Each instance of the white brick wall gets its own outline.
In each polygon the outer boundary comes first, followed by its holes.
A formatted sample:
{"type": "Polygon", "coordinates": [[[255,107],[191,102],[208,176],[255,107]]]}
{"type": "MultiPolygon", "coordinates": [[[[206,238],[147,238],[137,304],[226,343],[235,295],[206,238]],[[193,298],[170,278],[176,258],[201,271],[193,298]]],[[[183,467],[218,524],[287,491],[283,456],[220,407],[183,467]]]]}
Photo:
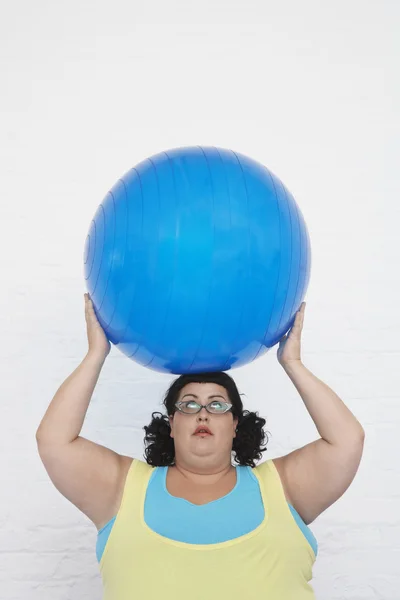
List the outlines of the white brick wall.
{"type": "MultiPolygon", "coordinates": [[[[3,7],[0,29],[1,93],[1,168],[0,256],[2,273],[0,368],[1,427],[0,444],[0,600],[100,600],[101,584],[95,554],[96,531],[91,522],[53,488],[36,450],[35,431],[55,391],[87,352],[83,307],[83,247],[89,222],[99,202],[118,177],[137,162],[162,149],[189,144],[213,144],[236,149],[263,162],[283,180],[299,202],[310,230],[313,258],[303,337],[304,363],[339,394],[366,429],[365,453],[358,475],[346,494],[311,526],[321,546],[313,580],[318,600],[400,600],[400,478],[398,434],[400,414],[400,347],[398,251],[399,201],[399,107],[398,52],[399,8],[395,2],[255,2],[198,3],[197,10],[182,2],[154,3],[135,2],[57,3],[24,1],[3,7]]],[[[143,457],[143,424],[147,424],[171,378],[141,368],[113,349],[101,376],[81,434],[122,453],[143,457]]],[[[246,406],[266,417],[273,436],[267,457],[283,454],[318,437],[299,395],[279,365],[274,350],[253,364],[232,372],[241,390],[247,394],[246,406]]]]}

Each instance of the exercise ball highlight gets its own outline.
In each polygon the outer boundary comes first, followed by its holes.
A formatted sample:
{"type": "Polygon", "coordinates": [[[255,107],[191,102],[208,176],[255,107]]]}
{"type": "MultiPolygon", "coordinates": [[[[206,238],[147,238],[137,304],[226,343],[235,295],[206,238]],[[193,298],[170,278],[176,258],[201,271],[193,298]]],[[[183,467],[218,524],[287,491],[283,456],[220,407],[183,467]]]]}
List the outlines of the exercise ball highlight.
{"type": "Polygon", "coordinates": [[[128,357],[140,364],[156,371],[176,374],[226,370],[244,365],[263,355],[278,342],[294,323],[295,315],[305,297],[310,275],[311,256],[309,234],[302,214],[294,198],[279,179],[260,163],[246,156],[228,149],[194,146],[173,149],[151,156],[124,174],[109,191],[99,206],[90,225],[84,248],[84,277],[98,318],[109,340],[128,357]]]}

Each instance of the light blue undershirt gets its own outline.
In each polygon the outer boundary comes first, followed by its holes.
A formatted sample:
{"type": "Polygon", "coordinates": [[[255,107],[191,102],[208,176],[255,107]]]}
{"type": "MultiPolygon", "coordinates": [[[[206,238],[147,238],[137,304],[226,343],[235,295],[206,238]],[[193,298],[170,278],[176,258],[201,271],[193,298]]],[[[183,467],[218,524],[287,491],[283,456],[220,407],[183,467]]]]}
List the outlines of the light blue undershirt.
{"type": "MultiPolygon", "coordinates": [[[[144,516],[146,524],[159,534],[171,539],[193,544],[212,544],[221,542],[241,536],[255,529],[262,521],[264,517],[264,509],[258,481],[250,466],[236,466],[237,474],[237,481],[235,486],[227,495],[214,501],[201,505],[196,505],[185,499],[173,497],[166,488],[166,478],[168,467],[155,467],[149,481],[145,499],[144,516]],[[160,514],[168,513],[168,519],[161,519],[160,514]],[[248,510],[243,513],[242,506],[247,506],[248,510]],[[197,526],[201,519],[202,527],[197,526]],[[237,519],[239,513],[241,518],[237,519]]],[[[309,543],[316,557],[318,550],[318,545],[315,537],[292,505],[288,503],[291,512],[298,526],[309,543]]],[[[97,561],[100,561],[116,518],[115,516],[98,532],[96,548],[97,561]]]]}

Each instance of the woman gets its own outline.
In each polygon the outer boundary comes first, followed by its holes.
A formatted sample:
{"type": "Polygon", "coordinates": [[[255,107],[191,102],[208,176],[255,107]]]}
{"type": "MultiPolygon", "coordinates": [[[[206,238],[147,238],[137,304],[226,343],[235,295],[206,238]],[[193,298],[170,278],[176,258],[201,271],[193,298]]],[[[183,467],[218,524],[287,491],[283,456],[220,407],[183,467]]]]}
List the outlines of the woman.
{"type": "Polygon", "coordinates": [[[275,600],[307,600],[315,598],[310,582],[317,551],[316,541],[307,526],[342,495],[355,477],[362,455],[364,439],[363,428],[337,395],[302,364],[300,350],[305,304],[299,309],[292,330],[280,340],[277,355],[279,362],[296,387],[320,434],[320,439],[284,456],[255,465],[254,460],[262,457],[265,420],[244,410],[234,380],[224,372],[178,376],[167,392],[164,402],[168,416],[153,414],[153,420],[146,430],[146,461],[123,456],[79,436],[90,400],[104,362],[110,350],[110,345],[97,319],[89,295],[84,296],[89,349],[83,361],[58,390],[39,426],[36,436],[40,456],[51,479],[58,490],[92,520],[99,531],[97,547],[104,587],[104,600],[127,600],[132,598],[203,599],[257,600],[271,598],[275,600]],[[232,452],[238,465],[232,465],[232,452]]]}

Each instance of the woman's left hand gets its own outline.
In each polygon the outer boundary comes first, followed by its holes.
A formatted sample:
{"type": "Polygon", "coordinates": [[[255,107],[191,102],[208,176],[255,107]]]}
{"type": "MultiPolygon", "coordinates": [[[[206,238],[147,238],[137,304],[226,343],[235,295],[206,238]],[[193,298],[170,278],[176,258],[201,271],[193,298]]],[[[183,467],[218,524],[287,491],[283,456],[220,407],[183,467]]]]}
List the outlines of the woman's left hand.
{"type": "Polygon", "coordinates": [[[296,314],[295,321],[292,327],[287,334],[284,335],[279,342],[279,346],[277,352],[277,357],[280,364],[284,366],[291,362],[301,362],[301,335],[303,324],[305,308],[306,303],[302,302],[300,308],[296,314]]]}

